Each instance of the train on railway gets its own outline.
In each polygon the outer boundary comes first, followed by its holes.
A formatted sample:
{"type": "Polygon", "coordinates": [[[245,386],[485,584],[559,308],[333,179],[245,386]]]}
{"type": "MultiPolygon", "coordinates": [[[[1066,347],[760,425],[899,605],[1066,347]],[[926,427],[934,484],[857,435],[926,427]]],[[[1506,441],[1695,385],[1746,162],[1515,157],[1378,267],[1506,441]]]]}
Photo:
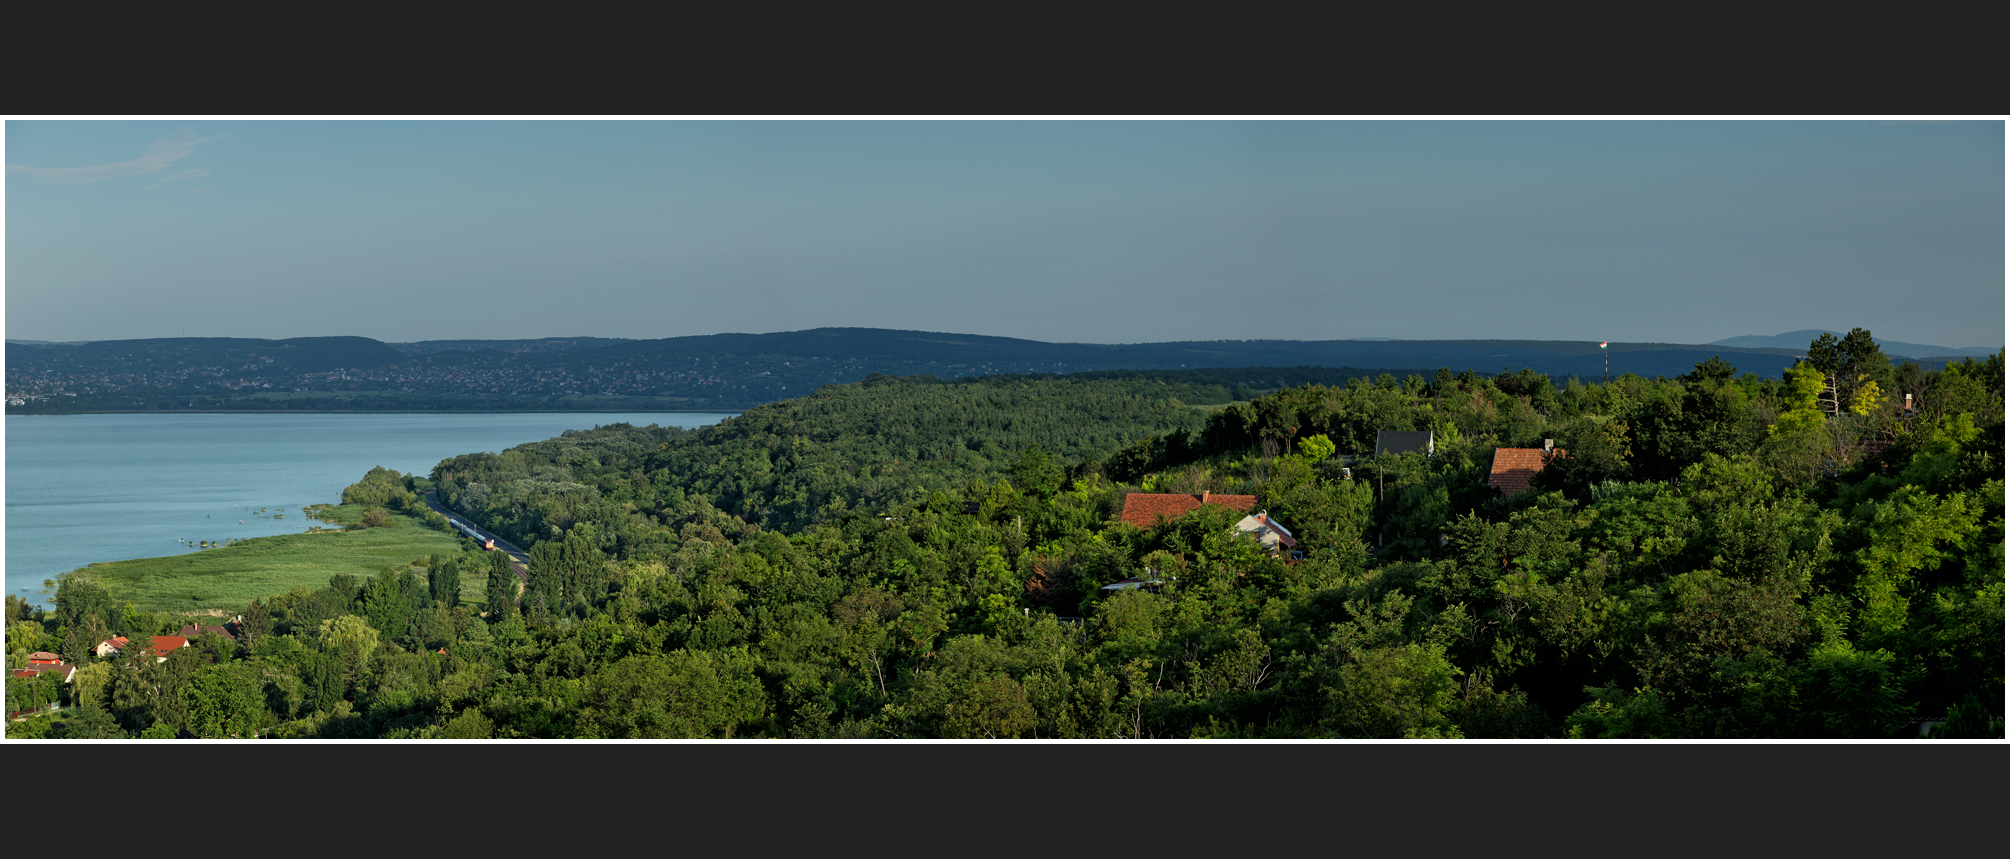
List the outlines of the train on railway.
{"type": "Polygon", "coordinates": [[[477,542],[483,549],[492,550],[496,549],[494,538],[484,536],[469,526],[457,520],[453,520],[453,525],[460,531],[477,542]]]}

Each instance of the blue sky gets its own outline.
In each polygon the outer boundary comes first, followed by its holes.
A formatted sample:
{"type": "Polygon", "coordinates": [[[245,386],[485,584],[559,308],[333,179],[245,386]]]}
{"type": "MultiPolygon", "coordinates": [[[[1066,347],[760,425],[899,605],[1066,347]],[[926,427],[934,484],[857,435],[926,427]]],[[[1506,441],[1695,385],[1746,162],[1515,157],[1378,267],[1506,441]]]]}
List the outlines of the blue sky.
{"type": "Polygon", "coordinates": [[[1471,338],[1706,342],[1736,335],[1863,326],[1885,339],[1967,348],[2004,343],[2004,124],[2000,122],[1146,122],[27,121],[6,122],[6,336],[42,341],[187,336],[283,337],[352,334],[387,340],[598,336],[644,338],[850,325],[1088,342],[1200,339],[1471,338]]]}

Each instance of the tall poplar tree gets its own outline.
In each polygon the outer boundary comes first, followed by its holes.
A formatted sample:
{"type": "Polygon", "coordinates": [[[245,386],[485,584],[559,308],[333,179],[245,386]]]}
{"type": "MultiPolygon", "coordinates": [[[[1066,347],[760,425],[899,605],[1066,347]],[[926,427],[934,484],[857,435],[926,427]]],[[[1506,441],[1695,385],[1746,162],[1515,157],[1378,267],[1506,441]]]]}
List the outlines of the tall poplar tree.
{"type": "Polygon", "coordinates": [[[510,565],[508,555],[500,550],[491,554],[486,589],[488,607],[491,612],[502,606],[510,606],[514,604],[517,590],[515,575],[510,565]]]}
{"type": "Polygon", "coordinates": [[[525,596],[526,604],[537,603],[549,609],[563,605],[563,595],[568,563],[564,543],[559,541],[542,541],[533,547],[530,552],[529,575],[525,596]]]}
{"type": "Polygon", "coordinates": [[[459,565],[455,558],[435,559],[429,571],[429,584],[433,603],[451,608],[459,604],[461,588],[459,565]]]}

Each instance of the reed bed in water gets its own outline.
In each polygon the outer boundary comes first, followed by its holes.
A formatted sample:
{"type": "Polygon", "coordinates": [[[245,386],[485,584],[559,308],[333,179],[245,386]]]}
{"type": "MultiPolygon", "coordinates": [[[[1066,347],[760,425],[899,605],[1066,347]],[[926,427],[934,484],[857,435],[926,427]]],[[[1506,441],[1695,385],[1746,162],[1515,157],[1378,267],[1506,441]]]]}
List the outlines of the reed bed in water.
{"type": "MultiPolygon", "coordinates": [[[[253,599],[285,592],[298,585],[314,588],[325,586],[331,576],[345,573],[361,578],[374,575],[386,567],[402,565],[427,555],[452,555],[460,549],[457,537],[428,527],[414,518],[387,510],[389,526],[356,530],[335,530],[244,539],[223,547],[172,556],[97,563],[65,575],[83,575],[106,589],[120,606],[129,601],[141,611],[240,610],[253,599]]],[[[362,506],[344,504],[327,512],[335,527],[361,521],[362,506]]]]}

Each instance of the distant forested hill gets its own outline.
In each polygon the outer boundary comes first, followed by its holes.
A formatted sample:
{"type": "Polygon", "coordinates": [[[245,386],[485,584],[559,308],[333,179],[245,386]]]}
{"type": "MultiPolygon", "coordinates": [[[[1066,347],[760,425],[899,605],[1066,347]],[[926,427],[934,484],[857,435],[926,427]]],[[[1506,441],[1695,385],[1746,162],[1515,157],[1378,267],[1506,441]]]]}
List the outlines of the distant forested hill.
{"type": "MultiPolygon", "coordinates": [[[[1934,366],[1966,357],[1985,358],[2004,347],[2000,345],[1987,347],[1952,347],[1901,342],[1875,338],[1875,342],[1889,355],[1926,361],[1938,359],[1934,366]]],[[[1775,335],[1748,335],[1716,341],[1709,345],[1745,348],[1785,348],[1804,354],[1804,346],[1825,334],[1843,338],[1844,333],[1819,329],[1810,329],[1775,335]]]]}
{"type": "Polygon", "coordinates": [[[949,378],[996,373],[1065,372],[1112,369],[1165,369],[1262,366],[1413,367],[1494,372],[1527,368],[1549,375],[1595,378],[1604,373],[1608,356],[1612,375],[1675,376],[1716,354],[1752,371],[1771,376],[1791,365],[1795,349],[1720,347],[1682,344],[1613,343],[1604,355],[1595,341],[1488,340],[1303,341],[1275,340],[1192,341],[1131,344],[1054,343],[987,336],[873,329],[833,328],[757,335],[729,334],[625,342],[554,359],[600,364],[628,361],[638,366],[728,365],[735,360],[780,376],[815,380],[819,374],[848,368],[900,375],[923,373],[949,378]]]}
{"type": "Polygon", "coordinates": [[[258,374],[316,372],[340,368],[371,368],[399,362],[403,355],[388,345],[370,338],[343,336],[270,340],[243,338],[171,338],[97,341],[73,344],[7,342],[8,369],[52,368],[142,375],[171,373],[175,368],[258,374]]]}
{"type": "Polygon", "coordinates": [[[448,352],[478,352],[488,350],[506,353],[559,352],[594,348],[633,341],[622,338],[572,337],[554,337],[529,340],[435,340],[388,344],[405,355],[418,356],[433,355],[448,352]]]}
{"type": "Polygon", "coordinates": [[[390,345],[359,337],[303,338],[280,341],[215,338],[180,338],[65,344],[7,343],[9,413],[47,413],[128,410],[735,410],[803,395],[825,385],[853,383],[870,375],[960,377],[1005,374],[1071,374],[1096,371],[1231,368],[1410,368],[1495,373],[1525,369],[1556,378],[1600,379],[1603,375],[1676,376],[1717,355],[1748,372],[1776,378],[1802,350],[1617,342],[1603,353],[1593,341],[1361,341],[1198,341],[1134,344],[1054,343],[973,335],[857,328],[831,328],[767,334],[725,334],[652,340],[573,338],[508,341],[469,340],[390,345]]]}

